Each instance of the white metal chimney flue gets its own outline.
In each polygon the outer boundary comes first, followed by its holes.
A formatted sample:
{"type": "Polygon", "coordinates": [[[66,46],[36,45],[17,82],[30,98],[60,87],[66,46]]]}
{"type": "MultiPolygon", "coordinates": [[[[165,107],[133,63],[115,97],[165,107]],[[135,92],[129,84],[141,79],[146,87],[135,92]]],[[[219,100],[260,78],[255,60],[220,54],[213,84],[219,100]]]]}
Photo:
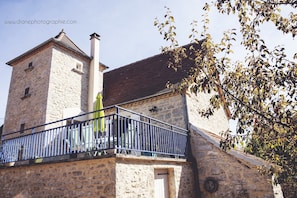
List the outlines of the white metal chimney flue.
{"type": "Polygon", "coordinates": [[[89,72],[89,81],[88,100],[88,111],[90,112],[94,110],[94,106],[98,92],[102,92],[102,88],[100,80],[100,76],[99,65],[99,44],[100,38],[99,34],[95,33],[94,33],[90,35],[91,47],[90,55],[92,59],[90,63],[89,72]]]}

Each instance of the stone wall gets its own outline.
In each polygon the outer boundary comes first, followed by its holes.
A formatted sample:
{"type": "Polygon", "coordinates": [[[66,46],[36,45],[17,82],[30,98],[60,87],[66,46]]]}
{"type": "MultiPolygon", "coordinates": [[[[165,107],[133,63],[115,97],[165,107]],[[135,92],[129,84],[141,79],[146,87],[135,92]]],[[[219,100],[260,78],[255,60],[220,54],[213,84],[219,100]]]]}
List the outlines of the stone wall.
{"type": "Polygon", "coordinates": [[[50,47],[48,47],[40,51],[39,51],[32,56],[28,57],[15,65],[13,67],[6,110],[6,114],[4,124],[4,134],[14,131],[19,131],[21,123],[25,123],[25,128],[27,128],[41,124],[45,123],[45,113],[46,109],[48,84],[49,80],[52,51],[50,47]],[[24,97],[25,89],[29,86],[29,93],[28,97],[24,97]],[[28,66],[31,61],[33,66],[30,69],[28,66]]]}
{"type": "Polygon", "coordinates": [[[122,198],[132,198],[136,197],[141,198],[154,197],[155,190],[154,187],[154,171],[157,169],[168,169],[169,175],[169,187],[170,197],[195,198],[194,189],[193,174],[191,164],[182,159],[156,158],[141,156],[119,155],[112,157],[75,161],[44,164],[23,165],[12,167],[4,167],[0,168],[0,198],[6,198],[17,197],[21,198],[48,197],[88,197],[111,198],[117,197],[122,198]]]}
{"type": "Polygon", "coordinates": [[[63,111],[66,109],[78,109],[82,111],[87,112],[88,93],[88,82],[89,64],[87,60],[66,52],[56,47],[53,50],[52,55],[51,70],[50,74],[47,104],[46,117],[46,123],[58,120],[63,119],[63,111]],[[82,70],[76,69],[78,63],[82,65],[82,70]]]}
{"type": "Polygon", "coordinates": [[[199,110],[209,107],[209,100],[212,94],[199,93],[198,96],[189,93],[185,97],[177,93],[168,93],[165,94],[137,101],[126,104],[120,106],[134,111],[157,119],[180,127],[186,129],[188,128],[188,122],[200,128],[219,134],[223,131],[225,131],[229,128],[228,119],[222,107],[214,113],[215,114],[209,117],[210,118],[203,117],[199,114],[199,110]],[[150,111],[153,107],[157,107],[157,111],[150,111]]]}
{"type": "Polygon", "coordinates": [[[200,135],[195,130],[191,129],[191,142],[192,152],[196,160],[198,173],[200,191],[203,198],[219,198],[223,197],[242,198],[270,198],[274,197],[273,192],[271,179],[260,174],[257,169],[256,165],[235,157],[228,153],[223,151],[200,135]],[[213,187],[214,182],[211,181],[213,179],[218,182],[218,188],[213,192],[207,191],[205,185],[213,187]],[[210,185],[209,183],[206,181],[210,181],[210,185]]]}
{"type": "Polygon", "coordinates": [[[175,93],[169,93],[150,98],[129,103],[130,104],[120,105],[123,107],[153,118],[169,123],[182,128],[186,129],[188,124],[187,123],[186,108],[184,100],[184,97],[179,94],[175,93]],[[151,111],[149,110],[155,107],[156,107],[157,111],[151,111]]]}
{"type": "Polygon", "coordinates": [[[168,173],[169,185],[169,195],[173,198],[177,197],[182,198],[195,198],[194,189],[194,179],[191,164],[183,160],[173,159],[152,158],[148,156],[145,160],[138,157],[126,157],[124,158],[118,158],[116,166],[116,193],[117,197],[125,198],[132,197],[145,198],[154,197],[154,171],[161,169],[167,169],[168,173]]]}
{"type": "MultiPolygon", "coordinates": [[[[78,109],[74,112],[87,111],[88,93],[88,84],[89,60],[73,53],[69,53],[53,44],[50,44],[13,66],[12,76],[11,80],[4,126],[4,132],[20,131],[20,125],[25,123],[25,128],[28,128],[42,124],[58,120],[63,119],[63,113],[65,109],[78,109]],[[24,98],[25,89],[29,87],[29,95],[24,98]],[[81,70],[77,69],[77,63],[81,64],[82,68],[81,70]],[[27,67],[31,61],[33,67],[29,68],[27,67]]],[[[75,115],[66,115],[70,117],[75,115]]],[[[26,133],[31,133],[31,131],[27,131],[26,133]]]]}
{"type": "Polygon", "coordinates": [[[0,197],[3,198],[20,197],[18,198],[51,197],[97,197],[102,198],[115,197],[115,158],[102,158],[104,159],[76,161],[70,162],[33,165],[7,168],[0,168],[0,197]]]}
{"type": "Polygon", "coordinates": [[[198,127],[212,132],[218,135],[222,132],[227,130],[229,126],[228,123],[228,119],[223,108],[222,107],[216,111],[215,111],[213,115],[208,118],[204,117],[202,117],[198,112],[209,107],[209,100],[212,95],[213,94],[199,93],[197,96],[193,94],[190,94],[186,95],[186,100],[188,112],[188,116],[189,122],[190,123],[198,127]]]}

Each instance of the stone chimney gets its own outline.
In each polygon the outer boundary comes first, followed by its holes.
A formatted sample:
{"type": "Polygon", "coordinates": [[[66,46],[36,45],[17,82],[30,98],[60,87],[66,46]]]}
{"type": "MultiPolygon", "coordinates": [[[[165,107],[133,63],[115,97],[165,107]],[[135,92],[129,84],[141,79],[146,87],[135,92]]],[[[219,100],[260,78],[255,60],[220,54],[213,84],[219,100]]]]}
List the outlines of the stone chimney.
{"type": "Polygon", "coordinates": [[[99,69],[99,46],[100,36],[96,33],[94,33],[90,35],[91,46],[90,55],[92,59],[90,63],[89,74],[89,81],[88,100],[88,110],[89,112],[94,110],[94,106],[98,92],[102,92],[103,88],[103,78],[102,80],[103,75],[101,73],[99,69]]]}

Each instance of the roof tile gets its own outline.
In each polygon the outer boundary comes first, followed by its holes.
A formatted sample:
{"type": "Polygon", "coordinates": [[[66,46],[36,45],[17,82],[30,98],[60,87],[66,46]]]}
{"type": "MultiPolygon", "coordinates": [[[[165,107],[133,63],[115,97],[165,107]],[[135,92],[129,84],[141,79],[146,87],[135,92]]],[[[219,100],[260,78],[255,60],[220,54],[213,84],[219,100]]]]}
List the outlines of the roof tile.
{"type": "Polygon", "coordinates": [[[179,67],[177,72],[173,69],[168,67],[169,56],[165,54],[159,54],[154,56],[113,70],[105,73],[103,78],[104,80],[104,105],[107,106],[123,103],[134,100],[143,98],[160,93],[166,91],[166,83],[169,82],[174,84],[181,81],[181,79],[187,76],[190,70],[191,65],[189,60],[183,62],[183,65],[180,69],[179,67]]]}

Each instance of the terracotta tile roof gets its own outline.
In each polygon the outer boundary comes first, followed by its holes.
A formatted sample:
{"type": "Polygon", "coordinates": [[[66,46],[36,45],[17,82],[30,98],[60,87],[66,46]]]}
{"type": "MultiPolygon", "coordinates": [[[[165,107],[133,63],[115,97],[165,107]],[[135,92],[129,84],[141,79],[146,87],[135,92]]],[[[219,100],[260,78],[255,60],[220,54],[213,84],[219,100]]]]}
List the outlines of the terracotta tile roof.
{"type": "Polygon", "coordinates": [[[178,82],[187,75],[190,69],[190,65],[189,61],[184,61],[182,67],[178,69],[178,73],[171,68],[168,68],[168,55],[163,54],[159,54],[149,58],[130,64],[108,72],[104,73],[104,94],[103,92],[104,100],[104,105],[107,106],[123,103],[134,100],[143,98],[157,94],[163,93],[170,90],[165,88],[168,81],[172,83],[176,83],[178,82]]]}

